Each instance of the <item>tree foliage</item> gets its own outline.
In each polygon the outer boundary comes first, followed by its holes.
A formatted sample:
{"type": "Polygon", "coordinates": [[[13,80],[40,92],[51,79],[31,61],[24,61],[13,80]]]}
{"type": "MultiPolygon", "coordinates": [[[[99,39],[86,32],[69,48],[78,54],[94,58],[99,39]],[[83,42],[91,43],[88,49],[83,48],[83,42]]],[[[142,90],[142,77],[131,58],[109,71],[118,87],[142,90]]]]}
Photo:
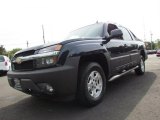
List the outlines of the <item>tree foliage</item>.
{"type": "Polygon", "coordinates": [[[157,45],[158,44],[152,41],[152,45],[151,42],[145,42],[145,45],[147,50],[152,50],[150,49],[154,50],[158,48],[156,47],[157,45]]]}
{"type": "Polygon", "coordinates": [[[12,50],[7,52],[9,58],[11,59],[15,53],[23,49],[20,48],[16,48],[12,49],[12,50]]]}
{"type": "Polygon", "coordinates": [[[160,39],[155,40],[157,41],[156,46],[157,49],[160,49],[160,39]]]}
{"type": "Polygon", "coordinates": [[[6,55],[6,50],[2,44],[0,47],[0,55],[6,55]]]}

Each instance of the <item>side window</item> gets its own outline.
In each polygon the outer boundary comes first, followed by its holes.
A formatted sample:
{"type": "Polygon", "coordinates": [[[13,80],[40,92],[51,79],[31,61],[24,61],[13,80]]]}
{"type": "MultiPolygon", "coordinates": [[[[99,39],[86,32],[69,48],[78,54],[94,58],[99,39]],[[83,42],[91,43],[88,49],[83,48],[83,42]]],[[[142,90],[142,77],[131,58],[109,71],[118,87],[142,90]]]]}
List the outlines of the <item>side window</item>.
{"type": "Polygon", "coordinates": [[[126,28],[122,27],[119,27],[119,29],[121,29],[123,33],[123,39],[129,41],[133,40],[131,37],[131,36],[126,28]]]}
{"type": "MultiPolygon", "coordinates": [[[[110,36],[112,30],[117,29],[119,28],[115,25],[113,24],[108,24],[108,26],[107,31],[110,36]]],[[[115,39],[123,40],[123,38],[122,37],[118,37],[115,39]]]]}
{"type": "Polygon", "coordinates": [[[109,34],[110,35],[112,30],[117,29],[119,28],[115,25],[113,24],[108,24],[108,28],[107,31],[109,34]]]}

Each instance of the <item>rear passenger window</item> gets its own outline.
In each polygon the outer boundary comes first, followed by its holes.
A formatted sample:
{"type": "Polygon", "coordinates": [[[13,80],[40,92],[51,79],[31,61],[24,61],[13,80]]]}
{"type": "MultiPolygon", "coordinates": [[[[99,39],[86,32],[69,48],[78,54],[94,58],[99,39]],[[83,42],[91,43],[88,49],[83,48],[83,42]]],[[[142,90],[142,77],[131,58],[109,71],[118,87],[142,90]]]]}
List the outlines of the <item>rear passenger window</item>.
{"type": "Polygon", "coordinates": [[[5,60],[3,56],[0,56],[0,62],[4,62],[5,60]]]}
{"type": "Polygon", "coordinates": [[[138,39],[133,33],[131,30],[130,32],[136,41],[138,39]]]}
{"type": "Polygon", "coordinates": [[[119,27],[119,29],[121,29],[123,33],[123,39],[129,41],[133,40],[132,39],[131,36],[126,28],[122,27],[119,27]]]}

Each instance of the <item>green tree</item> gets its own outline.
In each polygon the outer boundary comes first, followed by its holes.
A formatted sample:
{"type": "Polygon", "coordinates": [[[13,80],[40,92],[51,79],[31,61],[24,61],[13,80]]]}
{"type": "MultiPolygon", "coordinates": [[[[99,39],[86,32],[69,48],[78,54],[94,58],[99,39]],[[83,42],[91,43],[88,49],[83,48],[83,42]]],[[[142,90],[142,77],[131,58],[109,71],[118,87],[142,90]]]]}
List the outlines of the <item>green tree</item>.
{"type": "Polygon", "coordinates": [[[156,46],[157,49],[160,49],[160,39],[155,40],[157,41],[156,46]]]}
{"type": "Polygon", "coordinates": [[[15,53],[23,49],[19,48],[15,48],[13,49],[12,50],[7,52],[8,55],[10,59],[12,58],[15,53]]]}
{"type": "Polygon", "coordinates": [[[0,55],[6,55],[6,50],[3,45],[0,45],[0,55]]]}
{"type": "Polygon", "coordinates": [[[156,45],[155,42],[152,41],[152,50],[156,49],[156,45]]]}
{"type": "MultiPolygon", "coordinates": [[[[151,50],[151,42],[145,42],[145,45],[147,50],[151,50]]],[[[152,41],[152,50],[156,49],[156,43],[152,41]]]]}

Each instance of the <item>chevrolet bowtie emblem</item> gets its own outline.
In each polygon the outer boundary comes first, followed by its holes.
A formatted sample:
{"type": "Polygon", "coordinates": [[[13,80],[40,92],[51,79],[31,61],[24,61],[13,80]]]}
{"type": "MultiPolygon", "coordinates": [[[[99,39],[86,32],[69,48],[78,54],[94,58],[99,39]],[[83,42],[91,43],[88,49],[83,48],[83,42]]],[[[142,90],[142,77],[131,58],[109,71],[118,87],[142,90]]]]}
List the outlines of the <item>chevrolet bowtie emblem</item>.
{"type": "Polygon", "coordinates": [[[17,64],[21,64],[22,63],[22,59],[18,57],[17,59],[16,57],[16,62],[17,64]]]}

